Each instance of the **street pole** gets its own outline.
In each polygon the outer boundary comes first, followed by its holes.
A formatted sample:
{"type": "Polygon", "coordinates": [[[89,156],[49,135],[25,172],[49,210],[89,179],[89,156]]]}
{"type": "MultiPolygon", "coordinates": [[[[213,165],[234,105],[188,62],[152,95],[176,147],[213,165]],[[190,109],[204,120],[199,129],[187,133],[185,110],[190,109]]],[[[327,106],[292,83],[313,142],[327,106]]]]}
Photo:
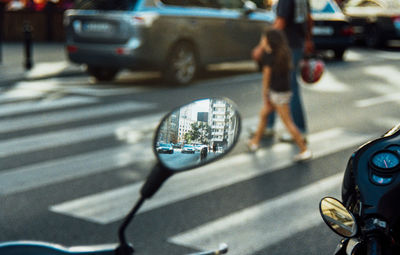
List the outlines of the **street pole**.
{"type": "Polygon", "coordinates": [[[4,20],[6,3],[0,0],[0,66],[2,63],[2,44],[3,38],[4,20]]]}
{"type": "Polygon", "coordinates": [[[24,65],[26,70],[30,70],[31,69],[33,65],[32,60],[32,31],[33,29],[31,24],[27,21],[25,22],[24,23],[23,29],[24,35],[24,39],[25,57],[25,61],[24,65]]]}

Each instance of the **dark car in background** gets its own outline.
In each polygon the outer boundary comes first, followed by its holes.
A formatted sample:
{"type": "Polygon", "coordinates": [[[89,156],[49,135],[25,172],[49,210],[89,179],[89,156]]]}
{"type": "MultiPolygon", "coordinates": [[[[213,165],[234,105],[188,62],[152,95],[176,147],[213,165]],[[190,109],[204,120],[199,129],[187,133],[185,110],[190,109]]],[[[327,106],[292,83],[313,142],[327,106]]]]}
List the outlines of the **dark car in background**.
{"type": "Polygon", "coordinates": [[[396,39],[400,39],[400,0],[349,0],[344,2],[343,7],[344,13],[349,17],[354,28],[357,41],[363,42],[370,47],[378,47],[385,46],[389,40],[396,39]]]}
{"type": "Polygon", "coordinates": [[[274,12],[257,9],[256,4],[250,1],[234,0],[122,0],[115,1],[104,0],[81,0],[76,2],[76,9],[68,10],[65,15],[67,55],[71,62],[86,65],[88,72],[98,80],[112,80],[121,69],[142,70],[160,70],[168,82],[175,84],[186,84],[192,81],[198,72],[210,64],[234,61],[249,60],[251,49],[258,43],[261,31],[274,21],[274,12]]]}
{"type": "Polygon", "coordinates": [[[332,50],[335,58],[341,61],[347,48],[353,45],[354,41],[354,31],[349,21],[335,1],[331,0],[310,0],[312,12],[312,16],[314,23],[313,29],[312,31],[314,44],[317,51],[328,50],[332,50]]]}

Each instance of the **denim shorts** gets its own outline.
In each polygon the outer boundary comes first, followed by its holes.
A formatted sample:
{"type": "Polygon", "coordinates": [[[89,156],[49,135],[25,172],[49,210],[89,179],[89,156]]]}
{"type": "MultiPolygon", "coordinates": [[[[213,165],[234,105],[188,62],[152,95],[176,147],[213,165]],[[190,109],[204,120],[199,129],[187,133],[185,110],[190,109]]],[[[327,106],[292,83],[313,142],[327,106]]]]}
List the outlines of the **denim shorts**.
{"type": "Polygon", "coordinates": [[[278,105],[289,104],[292,96],[292,92],[291,91],[279,92],[278,92],[271,90],[270,93],[270,98],[271,102],[275,105],[278,105]]]}

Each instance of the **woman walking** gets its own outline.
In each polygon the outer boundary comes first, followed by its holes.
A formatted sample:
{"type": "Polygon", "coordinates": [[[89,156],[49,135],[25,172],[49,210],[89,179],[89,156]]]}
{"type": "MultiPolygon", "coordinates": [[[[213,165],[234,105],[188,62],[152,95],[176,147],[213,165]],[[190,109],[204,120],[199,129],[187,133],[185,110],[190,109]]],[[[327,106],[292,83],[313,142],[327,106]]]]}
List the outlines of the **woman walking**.
{"type": "Polygon", "coordinates": [[[291,116],[289,104],[292,93],[290,89],[290,73],[292,66],[290,49],[288,45],[287,40],[283,32],[279,30],[269,28],[263,32],[261,40],[261,45],[263,52],[261,61],[263,77],[262,84],[262,93],[264,103],[260,113],[260,118],[258,127],[252,139],[248,143],[249,151],[255,151],[259,148],[259,144],[265,128],[269,114],[276,111],[300,150],[299,154],[295,155],[294,161],[303,161],[312,158],[312,153],[307,147],[305,140],[294,123],[291,116]]]}

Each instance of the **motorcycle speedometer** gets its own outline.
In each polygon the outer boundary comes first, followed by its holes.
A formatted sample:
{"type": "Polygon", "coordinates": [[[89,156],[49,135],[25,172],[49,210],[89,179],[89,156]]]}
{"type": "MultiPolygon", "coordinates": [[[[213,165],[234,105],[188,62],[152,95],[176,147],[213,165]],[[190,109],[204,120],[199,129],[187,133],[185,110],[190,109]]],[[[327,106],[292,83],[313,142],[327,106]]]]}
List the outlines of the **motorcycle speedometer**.
{"type": "Polygon", "coordinates": [[[400,159],[398,155],[394,151],[388,150],[381,150],[372,155],[370,159],[370,164],[372,168],[380,172],[387,173],[389,173],[399,169],[400,163],[400,159]]]}

